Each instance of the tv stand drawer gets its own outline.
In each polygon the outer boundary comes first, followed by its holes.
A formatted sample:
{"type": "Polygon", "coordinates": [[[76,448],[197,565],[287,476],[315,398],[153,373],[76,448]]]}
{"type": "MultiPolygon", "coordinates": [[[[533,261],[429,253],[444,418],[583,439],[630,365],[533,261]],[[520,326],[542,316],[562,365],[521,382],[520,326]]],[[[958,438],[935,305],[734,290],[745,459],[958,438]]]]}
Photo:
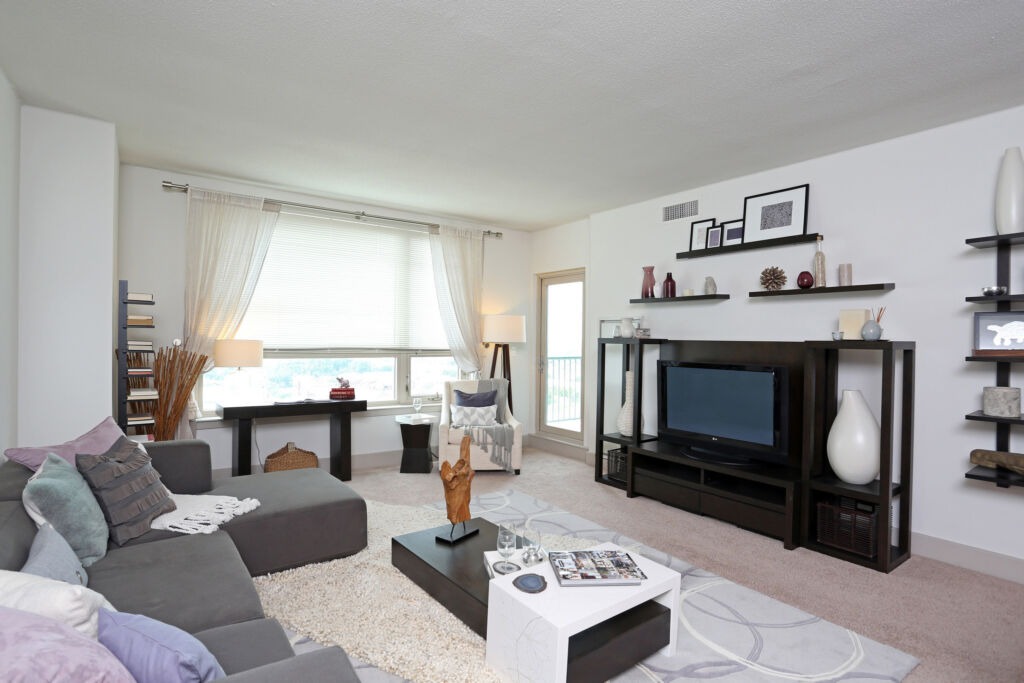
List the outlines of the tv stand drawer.
{"type": "Polygon", "coordinates": [[[697,490],[688,487],[679,482],[672,482],[646,474],[638,468],[633,471],[633,494],[651,498],[672,506],[696,513],[700,513],[700,495],[697,490]]]}
{"type": "Polygon", "coordinates": [[[700,510],[702,514],[708,515],[750,530],[781,539],[786,540],[786,517],[785,513],[770,510],[759,506],[741,503],[737,501],[712,494],[705,491],[700,494],[700,510]]]}

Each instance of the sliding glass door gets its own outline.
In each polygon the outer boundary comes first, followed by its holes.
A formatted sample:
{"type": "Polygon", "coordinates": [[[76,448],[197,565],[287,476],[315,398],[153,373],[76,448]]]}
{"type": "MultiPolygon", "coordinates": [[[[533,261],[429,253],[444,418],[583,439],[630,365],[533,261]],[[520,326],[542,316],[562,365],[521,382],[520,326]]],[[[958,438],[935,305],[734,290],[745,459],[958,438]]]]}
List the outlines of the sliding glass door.
{"type": "Polygon", "coordinates": [[[567,440],[582,443],[584,299],[584,271],[580,269],[540,275],[540,333],[538,361],[538,431],[567,440]]]}

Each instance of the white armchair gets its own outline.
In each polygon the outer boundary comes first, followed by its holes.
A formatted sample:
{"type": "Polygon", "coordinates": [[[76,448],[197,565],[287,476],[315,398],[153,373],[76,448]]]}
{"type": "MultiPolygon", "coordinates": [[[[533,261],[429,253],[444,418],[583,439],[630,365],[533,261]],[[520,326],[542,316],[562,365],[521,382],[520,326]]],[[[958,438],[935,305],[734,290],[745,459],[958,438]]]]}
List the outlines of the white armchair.
{"type": "MultiPolygon", "coordinates": [[[[463,380],[446,382],[442,395],[441,413],[438,434],[438,455],[441,462],[447,460],[453,464],[460,458],[460,447],[463,436],[468,430],[451,425],[451,407],[455,402],[455,389],[468,393],[477,393],[481,391],[490,390],[491,386],[481,386],[482,381],[498,389],[498,404],[504,408],[505,415],[503,422],[513,428],[514,436],[511,452],[511,465],[516,475],[520,473],[522,457],[522,425],[512,414],[507,405],[508,380],[497,378],[488,380],[463,380]]],[[[491,461],[490,453],[477,444],[470,444],[470,465],[475,470],[502,470],[501,466],[491,461]]]]}

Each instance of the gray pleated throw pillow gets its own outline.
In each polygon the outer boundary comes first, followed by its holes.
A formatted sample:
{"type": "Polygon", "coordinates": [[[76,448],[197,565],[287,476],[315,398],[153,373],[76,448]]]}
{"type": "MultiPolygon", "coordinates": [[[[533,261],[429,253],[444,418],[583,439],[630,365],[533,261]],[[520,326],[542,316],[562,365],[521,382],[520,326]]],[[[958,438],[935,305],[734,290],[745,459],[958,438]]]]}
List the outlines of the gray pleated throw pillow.
{"type": "Polygon", "coordinates": [[[107,452],[97,455],[78,454],[76,458],[77,467],[91,488],[106,519],[113,542],[120,545],[149,531],[153,518],[176,509],[168,489],[161,483],[159,473],[152,467],[150,458],[141,445],[122,435],[107,452]]]}

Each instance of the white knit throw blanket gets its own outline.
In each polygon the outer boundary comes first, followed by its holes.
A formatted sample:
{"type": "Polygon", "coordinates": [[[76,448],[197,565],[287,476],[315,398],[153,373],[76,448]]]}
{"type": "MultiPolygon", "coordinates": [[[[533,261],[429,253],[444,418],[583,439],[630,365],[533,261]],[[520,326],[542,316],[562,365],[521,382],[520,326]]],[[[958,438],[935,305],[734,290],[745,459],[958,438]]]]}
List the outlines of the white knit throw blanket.
{"type": "Polygon", "coordinates": [[[188,495],[171,493],[171,497],[177,507],[174,511],[156,517],[152,522],[151,527],[186,534],[208,534],[217,530],[220,525],[234,517],[253,510],[260,506],[260,502],[253,498],[240,499],[229,496],[207,495],[188,495]]]}

